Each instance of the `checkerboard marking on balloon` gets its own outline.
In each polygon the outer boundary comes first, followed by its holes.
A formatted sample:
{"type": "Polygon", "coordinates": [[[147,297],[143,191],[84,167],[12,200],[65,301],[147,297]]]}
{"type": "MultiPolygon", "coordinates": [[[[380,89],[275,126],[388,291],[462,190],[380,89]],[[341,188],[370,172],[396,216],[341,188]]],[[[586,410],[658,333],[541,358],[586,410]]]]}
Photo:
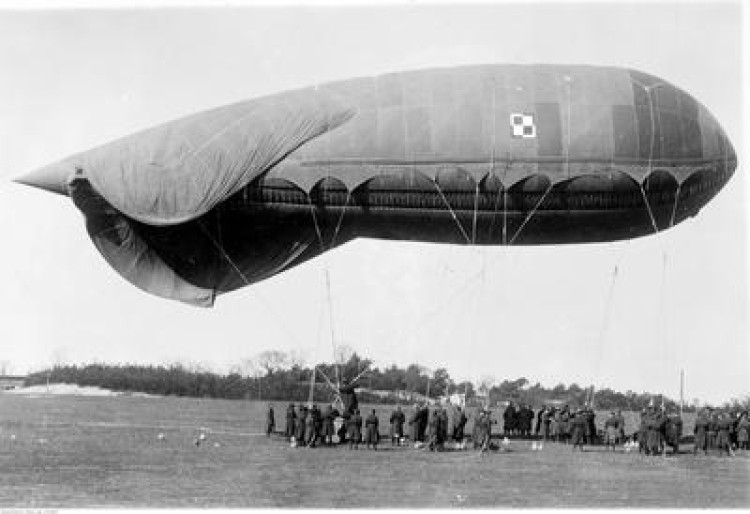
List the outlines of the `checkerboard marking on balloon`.
{"type": "Polygon", "coordinates": [[[533,114],[523,113],[514,113],[510,115],[510,120],[511,134],[513,138],[536,138],[536,128],[533,114]]]}

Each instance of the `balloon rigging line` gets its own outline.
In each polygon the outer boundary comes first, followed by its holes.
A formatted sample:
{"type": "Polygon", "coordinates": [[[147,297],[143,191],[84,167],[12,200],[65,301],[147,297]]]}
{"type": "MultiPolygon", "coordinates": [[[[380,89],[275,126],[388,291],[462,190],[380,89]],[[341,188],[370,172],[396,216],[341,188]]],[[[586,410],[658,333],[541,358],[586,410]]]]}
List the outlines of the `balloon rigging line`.
{"type": "Polygon", "coordinates": [[[474,204],[472,224],[471,245],[475,244],[476,242],[477,217],[478,213],[479,191],[479,183],[476,183],[475,187],[474,204]]]}
{"type": "Polygon", "coordinates": [[[659,230],[648,199],[642,184],[640,184],[640,189],[643,199],[653,227],[655,233],[659,233],[659,230]]]}
{"type": "Polygon", "coordinates": [[[330,275],[327,265],[325,268],[325,275],[327,294],[329,317],[330,334],[334,361],[336,365],[335,369],[336,371],[336,382],[340,387],[340,375],[338,363],[336,359],[336,354],[337,350],[335,342],[335,332],[333,316],[333,307],[331,294],[330,275]]]}
{"type": "MultiPolygon", "coordinates": [[[[404,338],[413,332],[431,317],[442,311],[447,305],[451,303],[470,285],[478,279],[484,279],[487,269],[498,261],[492,261],[477,273],[467,279],[463,286],[459,287],[451,296],[436,309],[431,312],[428,316],[424,316],[413,325],[409,331],[404,332],[404,338]]],[[[524,221],[511,239],[508,245],[512,245],[527,223],[536,212],[552,188],[552,184],[550,184],[533,209],[527,215],[524,221]]],[[[504,201],[504,211],[505,209],[506,201],[504,201]]],[[[439,190],[439,186],[435,183],[439,190]]]]}
{"type": "Polygon", "coordinates": [[[365,366],[356,377],[352,380],[349,382],[352,384],[358,380],[362,375],[368,371],[371,364],[372,363],[367,363],[365,366]]]}
{"type": "Polygon", "coordinates": [[[508,244],[512,245],[523,229],[527,223],[536,212],[546,198],[549,193],[552,189],[553,186],[550,182],[550,184],[544,193],[536,204],[532,210],[526,217],[521,225],[513,236],[508,244]]]}
{"type": "Polygon", "coordinates": [[[331,240],[330,248],[336,247],[335,246],[336,239],[342,225],[343,219],[350,201],[351,197],[351,192],[347,190],[347,195],[342,211],[340,215],[331,240]]]}
{"type": "Polygon", "coordinates": [[[201,220],[198,220],[197,223],[202,232],[209,238],[212,243],[218,250],[224,258],[231,266],[247,286],[251,285],[251,283],[243,272],[239,268],[234,262],[224,249],[223,247],[204,226],[201,220]]]}
{"type": "Polygon", "coordinates": [[[454,210],[443,193],[442,190],[436,180],[433,182],[441,198],[450,212],[451,215],[465,239],[468,244],[471,244],[471,240],[459,220],[454,210]]]}
{"type": "Polygon", "coordinates": [[[612,275],[604,310],[604,314],[598,340],[599,338],[598,352],[596,364],[598,385],[601,385],[602,363],[603,355],[607,340],[606,338],[609,327],[614,294],[618,272],[618,265],[615,265],[612,275]]]}
{"type": "Polygon", "coordinates": [[[309,193],[307,195],[308,205],[309,205],[312,218],[314,225],[315,230],[318,240],[321,251],[324,252],[326,250],[321,231],[315,212],[315,207],[312,202],[312,199],[309,193]]]}
{"type": "MultiPolygon", "coordinates": [[[[332,298],[331,293],[330,278],[328,258],[325,246],[313,203],[310,195],[308,193],[307,197],[309,206],[319,243],[320,248],[323,253],[324,271],[324,275],[326,287],[329,317],[329,327],[334,361],[336,368],[336,374],[337,382],[340,387],[340,374],[336,360],[336,352],[335,333],[332,298]]],[[[348,192],[346,203],[339,219],[339,223],[333,236],[332,241],[335,239],[346,209],[350,196],[348,192]]]]}
{"type": "MultiPolygon", "coordinates": [[[[224,249],[222,245],[218,242],[206,228],[200,220],[196,222],[203,233],[204,233],[241,278],[245,283],[246,287],[252,284],[251,283],[224,249]]],[[[254,288],[255,297],[260,300],[260,302],[272,315],[295,346],[299,346],[299,342],[286,327],[277,313],[258,291],[257,288],[254,288]]]]}
{"type": "Polygon", "coordinates": [[[678,182],[678,186],[675,193],[675,198],[673,206],[672,213],[670,219],[670,228],[674,226],[674,222],[676,214],[676,211],[682,184],[678,182]]]}
{"type": "Polygon", "coordinates": [[[334,403],[337,401],[342,402],[340,394],[340,389],[335,386],[327,375],[317,366],[314,368],[314,372],[317,372],[321,374],[333,392],[334,394],[334,403]]]}

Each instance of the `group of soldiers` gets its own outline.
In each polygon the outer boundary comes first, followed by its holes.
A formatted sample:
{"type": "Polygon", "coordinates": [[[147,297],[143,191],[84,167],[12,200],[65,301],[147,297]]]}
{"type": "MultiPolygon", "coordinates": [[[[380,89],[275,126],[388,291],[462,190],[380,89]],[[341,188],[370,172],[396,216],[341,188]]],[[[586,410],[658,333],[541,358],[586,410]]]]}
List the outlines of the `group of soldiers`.
{"type": "Polygon", "coordinates": [[[707,455],[710,449],[715,449],[721,454],[733,454],[734,449],[750,450],[750,423],[748,411],[734,410],[734,411],[706,408],[699,412],[696,418],[694,431],[695,439],[693,454],[702,451],[707,455]]]}
{"type": "MultiPolygon", "coordinates": [[[[614,451],[617,446],[627,443],[638,446],[639,453],[650,455],[663,455],[670,446],[673,453],[679,453],[679,444],[683,434],[683,422],[677,408],[649,407],[642,411],[637,429],[628,437],[625,431],[625,419],[620,410],[612,411],[603,423],[604,430],[597,430],[596,416],[592,408],[544,407],[536,413],[527,405],[516,406],[511,403],[504,411],[502,434],[506,437],[531,437],[544,441],[553,441],[572,445],[573,451],[586,445],[603,444],[614,451]]],[[[290,404],[287,409],[284,435],[296,446],[312,447],[348,443],[350,448],[358,448],[361,443],[376,450],[381,438],[380,421],[374,409],[363,417],[356,405],[340,410],[329,404],[322,410],[316,405],[311,406],[290,404]]],[[[423,447],[435,451],[444,451],[446,442],[452,441],[463,448],[468,417],[463,408],[438,406],[430,408],[427,404],[416,404],[408,416],[398,405],[388,419],[391,446],[401,446],[408,438],[418,448],[423,447]]],[[[700,411],[696,419],[694,453],[715,449],[722,453],[732,454],[734,448],[750,449],[750,422],[747,411],[728,412],[708,408],[700,411]]],[[[475,414],[471,438],[475,449],[486,451],[492,448],[492,426],[498,423],[489,409],[479,409],[475,414]]],[[[267,435],[275,430],[274,408],[270,404],[267,419],[267,435]]]]}
{"type": "MultiPolygon", "coordinates": [[[[594,444],[598,442],[598,433],[596,427],[596,416],[594,411],[589,407],[573,409],[566,405],[561,408],[544,406],[536,415],[535,435],[544,440],[550,440],[566,444],[573,443],[575,448],[587,444],[594,444]]],[[[624,431],[624,419],[620,411],[617,411],[616,418],[620,426],[624,431]]]]}

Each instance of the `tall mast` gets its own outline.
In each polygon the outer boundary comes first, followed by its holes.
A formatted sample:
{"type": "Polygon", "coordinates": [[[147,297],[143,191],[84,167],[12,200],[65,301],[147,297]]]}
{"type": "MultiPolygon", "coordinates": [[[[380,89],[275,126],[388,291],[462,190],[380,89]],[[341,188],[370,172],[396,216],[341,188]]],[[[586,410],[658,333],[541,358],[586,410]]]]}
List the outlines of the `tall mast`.
{"type": "Polygon", "coordinates": [[[680,369],[680,414],[682,417],[684,405],[684,369],[680,369]]]}

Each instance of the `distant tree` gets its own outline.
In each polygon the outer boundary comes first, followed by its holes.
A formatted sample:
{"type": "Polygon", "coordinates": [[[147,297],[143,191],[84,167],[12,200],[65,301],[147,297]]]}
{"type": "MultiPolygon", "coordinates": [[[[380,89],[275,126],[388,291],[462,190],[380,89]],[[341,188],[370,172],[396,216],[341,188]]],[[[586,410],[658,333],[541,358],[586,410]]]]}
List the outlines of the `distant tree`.
{"type": "Polygon", "coordinates": [[[270,350],[266,350],[257,355],[253,360],[257,365],[264,370],[265,376],[269,377],[275,372],[283,369],[288,366],[288,359],[286,354],[282,351],[270,350]]]}
{"type": "Polygon", "coordinates": [[[448,371],[444,368],[438,368],[432,375],[431,379],[430,396],[434,398],[447,395],[448,387],[451,379],[448,371]]]}
{"type": "Polygon", "coordinates": [[[480,380],[477,386],[478,391],[481,395],[485,396],[489,395],[490,391],[495,385],[497,383],[497,379],[495,377],[488,375],[484,375],[480,380]]]}

